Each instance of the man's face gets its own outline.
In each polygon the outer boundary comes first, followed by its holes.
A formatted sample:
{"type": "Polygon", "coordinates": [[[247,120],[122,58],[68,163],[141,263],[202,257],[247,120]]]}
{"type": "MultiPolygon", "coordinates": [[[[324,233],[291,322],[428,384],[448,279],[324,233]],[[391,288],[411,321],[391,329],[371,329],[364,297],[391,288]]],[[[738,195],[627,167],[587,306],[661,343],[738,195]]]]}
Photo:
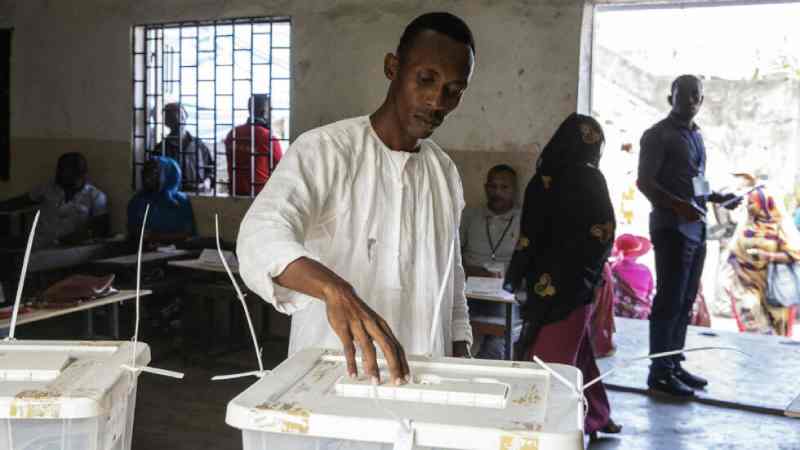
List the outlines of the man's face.
{"type": "Polygon", "coordinates": [[[156,160],[149,160],[144,165],[142,171],[142,184],[144,189],[151,192],[159,192],[161,182],[160,163],[156,160]]]}
{"type": "Polygon", "coordinates": [[[402,56],[388,55],[385,64],[386,75],[392,81],[389,94],[394,99],[395,112],[400,122],[401,131],[406,135],[418,139],[428,138],[442,122],[447,114],[457,107],[468,84],[474,63],[474,56],[469,46],[437,32],[426,30],[419,34],[402,56]]]}
{"type": "Polygon", "coordinates": [[[181,114],[180,107],[174,106],[167,106],[164,110],[164,122],[166,126],[172,130],[176,129],[180,126],[181,122],[181,114]]]}
{"type": "Polygon", "coordinates": [[[56,179],[57,184],[66,190],[73,190],[81,188],[85,182],[85,176],[79,173],[79,172],[76,168],[65,165],[57,168],[56,179]]]}
{"type": "Polygon", "coordinates": [[[699,80],[687,78],[680,80],[677,84],[670,97],[670,101],[672,106],[672,112],[683,120],[692,120],[699,112],[704,99],[703,87],[699,80]]]}
{"type": "Polygon", "coordinates": [[[502,213],[510,210],[513,206],[516,193],[516,178],[512,173],[505,171],[501,171],[490,174],[485,185],[488,206],[493,212],[502,213]]]}

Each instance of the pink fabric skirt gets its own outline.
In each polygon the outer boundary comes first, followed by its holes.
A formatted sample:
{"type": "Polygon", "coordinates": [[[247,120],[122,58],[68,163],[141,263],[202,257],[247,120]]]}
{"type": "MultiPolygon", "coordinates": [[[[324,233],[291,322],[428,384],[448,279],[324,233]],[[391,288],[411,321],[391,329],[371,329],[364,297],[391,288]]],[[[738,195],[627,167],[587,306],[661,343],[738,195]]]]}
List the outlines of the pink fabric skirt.
{"type": "MultiPolygon", "coordinates": [[[[592,305],[587,305],[575,310],[564,320],[546,325],[540,330],[535,341],[526,354],[526,360],[532,360],[534,354],[546,362],[572,365],[581,370],[585,383],[600,375],[595,359],[591,343],[589,324],[592,316],[592,305]]],[[[585,420],[585,433],[589,433],[599,430],[608,424],[610,416],[610,406],[603,383],[599,382],[591,386],[585,393],[588,403],[588,413],[585,420]]]]}
{"type": "Polygon", "coordinates": [[[613,342],[613,334],[615,333],[614,312],[615,297],[614,296],[614,281],[610,266],[607,262],[604,267],[603,278],[604,282],[603,286],[595,291],[595,299],[591,325],[591,343],[596,356],[601,357],[612,355],[615,351],[616,347],[613,342]]]}

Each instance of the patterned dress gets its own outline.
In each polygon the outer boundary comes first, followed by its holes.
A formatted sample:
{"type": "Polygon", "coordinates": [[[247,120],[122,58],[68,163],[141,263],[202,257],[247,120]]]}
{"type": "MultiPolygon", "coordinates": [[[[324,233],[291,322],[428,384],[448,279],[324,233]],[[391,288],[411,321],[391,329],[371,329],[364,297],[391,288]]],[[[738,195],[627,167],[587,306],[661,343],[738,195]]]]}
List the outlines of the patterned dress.
{"type": "Polygon", "coordinates": [[[763,190],[757,190],[750,194],[747,207],[748,217],[746,224],[738,231],[731,245],[728,263],[732,265],[735,275],[731,279],[725,289],[730,298],[732,311],[740,331],[791,336],[791,329],[796,312],[796,307],[774,307],[765,302],[768,285],[767,273],[770,261],[760,256],[757,251],[787,254],[793,262],[800,260],[800,249],[793,243],[787,242],[786,233],[782,226],[782,215],[775,202],[774,198],[763,190]]]}

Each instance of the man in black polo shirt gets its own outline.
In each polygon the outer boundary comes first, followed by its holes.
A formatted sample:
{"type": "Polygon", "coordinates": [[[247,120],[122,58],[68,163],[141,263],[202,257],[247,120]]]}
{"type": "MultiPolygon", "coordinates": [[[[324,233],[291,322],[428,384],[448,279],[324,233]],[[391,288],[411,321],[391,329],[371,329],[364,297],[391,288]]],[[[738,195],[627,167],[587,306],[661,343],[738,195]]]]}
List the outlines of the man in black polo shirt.
{"type": "Polygon", "coordinates": [[[167,103],[163,110],[164,123],[171,131],[149,151],[153,154],[167,156],[177,161],[181,169],[182,181],[181,190],[194,193],[199,192],[205,192],[209,190],[214,177],[214,169],[212,153],[203,141],[189,132],[186,127],[188,115],[184,107],[179,103],[167,103]]]}
{"type": "MultiPolygon", "coordinates": [[[[683,74],[673,82],[668,100],[672,108],[669,116],[645,132],[642,138],[638,175],[638,187],[654,206],[650,218],[650,231],[655,253],[657,290],[650,319],[650,354],[683,349],[694,300],[697,295],[706,252],[706,202],[725,203],[731,209],[739,205],[734,195],[711,192],[705,179],[706,152],[700,131],[694,120],[703,102],[703,85],[697,77],[683,74]]],[[[653,359],[647,385],[654,390],[676,396],[687,397],[694,395],[694,389],[705,388],[707,381],[686,371],[681,365],[682,355],[653,359]]]]}

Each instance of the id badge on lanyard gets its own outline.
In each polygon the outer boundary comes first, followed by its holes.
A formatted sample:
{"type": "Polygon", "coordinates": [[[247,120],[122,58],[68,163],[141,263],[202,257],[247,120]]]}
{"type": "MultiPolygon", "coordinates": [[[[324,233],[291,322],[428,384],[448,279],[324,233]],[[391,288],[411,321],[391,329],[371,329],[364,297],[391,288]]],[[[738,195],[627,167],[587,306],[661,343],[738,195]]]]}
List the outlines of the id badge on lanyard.
{"type": "Polygon", "coordinates": [[[705,175],[700,174],[692,178],[693,189],[695,198],[700,197],[705,198],[711,194],[710,184],[704,176],[705,175]]]}

